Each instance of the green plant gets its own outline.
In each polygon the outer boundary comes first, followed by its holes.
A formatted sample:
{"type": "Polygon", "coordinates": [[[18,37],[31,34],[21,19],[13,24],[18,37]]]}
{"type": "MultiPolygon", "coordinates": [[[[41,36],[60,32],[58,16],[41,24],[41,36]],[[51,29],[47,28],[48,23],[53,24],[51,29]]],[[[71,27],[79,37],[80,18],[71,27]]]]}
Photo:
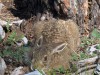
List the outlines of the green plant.
{"type": "Polygon", "coordinates": [[[58,70],[59,73],[64,74],[65,74],[66,70],[65,71],[64,67],[61,66],[58,70]]]}
{"type": "Polygon", "coordinates": [[[7,23],[6,27],[8,32],[10,31],[10,27],[9,23],[10,25],[10,20],[8,20],[7,23]]]}
{"type": "Polygon", "coordinates": [[[91,33],[90,37],[85,37],[85,36],[81,38],[81,43],[80,47],[85,48],[89,46],[90,45],[97,44],[95,43],[100,43],[100,31],[96,29],[94,29],[91,33]]]}
{"type": "Polygon", "coordinates": [[[86,52],[87,47],[88,47],[95,44],[99,44],[99,45],[96,46],[97,49],[100,49],[100,36],[100,31],[96,29],[94,29],[91,33],[90,37],[82,37],[81,42],[80,48],[82,51],[80,53],[80,59],[84,59],[89,57],[88,53],[87,55],[86,52]]]}
{"type": "Polygon", "coordinates": [[[47,72],[47,75],[71,75],[71,70],[69,69],[66,70],[65,68],[61,66],[61,67],[54,69],[51,70],[47,72]]]}
{"type": "Polygon", "coordinates": [[[2,38],[0,36],[0,43],[2,43],[2,38]]]}
{"type": "Polygon", "coordinates": [[[8,38],[7,39],[7,43],[14,44],[15,40],[16,41],[15,37],[16,39],[16,32],[12,32],[8,38]]]}
{"type": "Polygon", "coordinates": [[[89,55],[83,52],[80,52],[80,58],[79,59],[81,60],[89,58],[89,55]]]}
{"type": "Polygon", "coordinates": [[[71,60],[76,61],[78,61],[79,60],[79,56],[75,53],[74,52],[71,56],[71,60]]]}
{"type": "Polygon", "coordinates": [[[6,43],[9,44],[13,45],[14,43],[22,39],[24,36],[22,35],[18,37],[16,32],[15,31],[11,33],[7,39],[6,43]]]}
{"type": "Polygon", "coordinates": [[[87,37],[82,37],[81,39],[81,43],[80,47],[85,48],[90,45],[94,44],[95,39],[87,37]]]}
{"type": "Polygon", "coordinates": [[[97,50],[100,50],[100,45],[99,43],[96,47],[97,50]]]}
{"type": "MultiPolygon", "coordinates": [[[[26,52],[26,53],[32,49],[30,47],[26,47],[22,46],[23,47],[15,47],[17,48],[11,47],[6,47],[2,52],[1,54],[0,52],[0,56],[3,57],[8,57],[13,59],[17,62],[22,62],[23,60],[24,53],[26,52]]],[[[12,61],[12,63],[13,63],[13,62],[12,61]]]]}
{"type": "Polygon", "coordinates": [[[100,31],[96,29],[94,29],[91,34],[91,36],[96,37],[94,38],[99,38],[100,40],[100,31]]]}

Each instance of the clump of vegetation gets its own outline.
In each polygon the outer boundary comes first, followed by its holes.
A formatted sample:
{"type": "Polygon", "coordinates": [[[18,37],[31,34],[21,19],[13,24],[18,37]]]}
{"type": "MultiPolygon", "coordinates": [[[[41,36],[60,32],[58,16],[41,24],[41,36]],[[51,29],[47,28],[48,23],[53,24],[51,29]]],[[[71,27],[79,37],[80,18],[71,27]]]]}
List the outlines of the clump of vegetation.
{"type": "MultiPolygon", "coordinates": [[[[85,37],[81,38],[81,40],[80,51],[77,53],[73,53],[71,59],[73,62],[74,62],[85,59],[95,56],[97,55],[95,54],[91,55],[87,54],[86,50],[87,50],[88,47],[94,45],[95,44],[99,44],[99,45],[95,46],[97,47],[95,48],[99,50],[100,48],[100,35],[100,31],[96,29],[94,29],[91,33],[89,37],[85,37]]],[[[77,69],[77,67],[76,65],[75,67],[76,63],[73,63],[71,69],[72,72],[76,70],[74,69],[77,69]]]]}
{"type": "Polygon", "coordinates": [[[10,20],[8,20],[6,27],[8,32],[10,32],[10,26],[9,23],[10,25],[10,20]]]}
{"type": "MultiPolygon", "coordinates": [[[[0,54],[1,57],[5,58],[7,58],[5,57],[10,58],[11,62],[17,62],[22,63],[23,59],[24,53],[30,50],[32,50],[28,47],[23,47],[25,46],[19,47],[16,46],[15,48],[13,47],[12,46],[14,43],[22,38],[22,36],[18,38],[15,37],[17,36],[16,32],[12,32],[7,39],[6,43],[12,44],[11,45],[11,46],[7,46],[4,48],[5,49],[1,51],[0,54]]],[[[91,57],[91,56],[86,53],[86,49],[89,45],[90,46],[94,44],[98,44],[97,43],[100,44],[100,32],[96,29],[94,29],[91,34],[90,37],[83,37],[81,43],[80,48],[80,52],[78,53],[73,53],[72,55],[72,59],[71,57],[72,61],[77,61],[85,59],[91,57]]],[[[63,75],[63,74],[67,75],[71,75],[72,72],[76,72],[77,70],[77,66],[75,62],[70,69],[67,69],[67,70],[62,67],[61,67],[57,69],[52,69],[52,71],[48,72],[48,75],[55,75],[62,74],[63,75]]],[[[98,49],[100,49],[100,45],[98,45],[97,48],[98,49]]],[[[8,29],[9,31],[9,26],[8,29]]]]}
{"type": "Polygon", "coordinates": [[[64,69],[64,67],[61,67],[57,69],[53,69],[46,74],[51,75],[71,75],[71,71],[69,69],[65,70],[67,69],[64,69]]]}
{"type": "Polygon", "coordinates": [[[81,43],[80,47],[82,48],[86,48],[91,45],[96,44],[100,44],[100,31],[96,29],[94,29],[91,33],[89,37],[82,37],[81,43]]]}
{"type": "Polygon", "coordinates": [[[24,36],[23,35],[21,36],[17,36],[17,34],[15,30],[13,33],[12,31],[5,42],[4,40],[4,44],[7,45],[14,45],[16,42],[21,40],[24,36]]]}
{"type": "Polygon", "coordinates": [[[4,27],[4,31],[7,33],[5,38],[3,40],[0,36],[0,43],[6,45],[14,45],[16,42],[21,40],[24,36],[25,35],[22,35],[18,36],[18,33],[16,31],[12,31],[11,29],[10,22],[8,19],[6,26],[4,27]]]}
{"type": "Polygon", "coordinates": [[[29,51],[32,50],[28,47],[22,47],[24,46],[20,47],[14,47],[16,48],[10,47],[5,47],[5,49],[4,50],[0,52],[0,56],[4,58],[7,58],[11,61],[5,60],[6,61],[12,63],[14,62],[19,63],[23,63],[23,61],[24,53],[29,51]]]}
{"type": "Polygon", "coordinates": [[[14,44],[15,41],[17,41],[16,38],[16,32],[12,32],[7,39],[6,43],[11,44],[11,45],[14,44]]]}

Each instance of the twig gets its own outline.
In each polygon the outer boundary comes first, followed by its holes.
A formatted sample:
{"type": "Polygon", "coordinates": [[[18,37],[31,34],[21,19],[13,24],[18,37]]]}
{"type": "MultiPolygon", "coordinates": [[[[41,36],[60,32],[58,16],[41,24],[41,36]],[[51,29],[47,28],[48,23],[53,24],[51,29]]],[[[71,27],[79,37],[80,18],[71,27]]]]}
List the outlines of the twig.
{"type": "Polygon", "coordinates": [[[95,57],[82,60],[78,62],[79,67],[80,66],[84,66],[88,64],[92,64],[95,63],[95,62],[98,58],[98,56],[95,56],[95,57]]]}

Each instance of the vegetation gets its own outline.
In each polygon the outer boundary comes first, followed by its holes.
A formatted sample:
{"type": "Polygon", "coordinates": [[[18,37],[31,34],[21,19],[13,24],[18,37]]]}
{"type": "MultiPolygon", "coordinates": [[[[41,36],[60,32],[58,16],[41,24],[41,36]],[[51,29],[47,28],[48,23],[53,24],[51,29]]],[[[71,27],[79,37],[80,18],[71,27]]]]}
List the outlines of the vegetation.
{"type": "Polygon", "coordinates": [[[22,35],[18,37],[16,32],[14,31],[15,32],[11,32],[11,33],[5,42],[5,43],[10,45],[14,45],[14,43],[18,42],[16,41],[21,41],[21,40],[23,37],[23,35],[22,35]]]}
{"type": "MultiPolygon", "coordinates": [[[[71,58],[73,63],[74,60],[74,62],[80,60],[85,59],[93,56],[88,55],[86,52],[86,48],[89,46],[90,46],[94,44],[98,44],[96,43],[100,44],[100,36],[99,31],[96,29],[95,28],[92,32],[90,37],[84,37],[82,38],[82,42],[80,46],[80,51],[81,52],[72,54],[72,58],[71,58]],[[98,42],[95,41],[99,40],[98,41],[98,42]],[[82,52],[81,50],[82,48],[82,52]]],[[[24,53],[30,50],[29,47],[23,47],[25,46],[13,48],[12,46],[8,47],[10,46],[7,47],[7,45],[1,53],[0,51],[0,56],[4,58],[7,57],[11,58],[9,59],[13,61],[10,62],[15,62],[22,63],[23,59],[23,57],[24,53]]],[[[71,73],[77,71],[77,67],[75,62],[74,65],[72,62],[72,66],[69,70],[68,68],[67,70],[62,67],[61,67],[58,69],[53,69],[52,71],[48,72],[48,75],[55,75],[60,74],[71,75],[71,73]]],[[[16,35],[16,32],[12,32],[8,38],[6,42],[12,44],[13,45],[15,41],[17,41],[16,37],[15,39],[16,35]]],[[[96,49],[100,49],[100,45],[96,47],[98,48],[96,49]]]]}
{"type": "Polygon", "coordinates": [[[46,74],[51,75],[60,75],[58,74],[63,75],[63,74],[66,75],[71,75],[71,71],[68,69],[67,70],[62,67],[61,67],[57,69],[53,69],[46,74]]]}
{"type": "Polygon", "coordinates": [[[16,48],[10,47],[6,47],[1,53],[0,51],[0,56],[6,59],[7,58],[9,59],[4,61],[7,61],[7,64],[9,61],[11,65],[12,64],[16,62],[16,66],[18,64],[22,65],[23,63],[25,52],[27,52],[31,49],[26,47],[25,47],[21,46],[23,47],[14,47],[16,48]]]}

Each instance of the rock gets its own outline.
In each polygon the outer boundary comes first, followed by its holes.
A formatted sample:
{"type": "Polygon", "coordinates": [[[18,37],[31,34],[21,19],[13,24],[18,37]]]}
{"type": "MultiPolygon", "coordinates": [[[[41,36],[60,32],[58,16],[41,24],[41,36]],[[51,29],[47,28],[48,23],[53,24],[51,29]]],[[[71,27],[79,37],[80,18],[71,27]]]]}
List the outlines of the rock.
{"type": "Polygon", "coordinates": [[[1,12],[1,11],[4,6],[4,4],[2,3],[0,3],[0,14],[1,12]]]}
{"type": "Polygon", "coordinates": [[[37,70],[34,71],[27,74],[24,75],[43,75],[37,70]]]}
{"type": "Polygon", "coordinates": [[[97,64],[97,66],[94,72],[94,74],[99,75],[100,75],[100,64],[97,64]]]}
{"type": "Polygon", "coordinates": [[[22,39],[16,42],[16,43],[18,46],[27,45],[28,43],[28,39],[26,37],[22,37],[24,38],[20,38],[22,39]]]}
{"type": "Polygon", "coordinates": [[[41,15],[43,16],[39,19],[42,21],[44,21],[46,19],[46,15],[41,15]]]}
{"type": "Polygon", "coordinates": [[[33,68],[35,68],[40,69],[46,72],[47,71],[51,70],[53,68],[58,68],[62,66],[65,68],[68,68],[69,67],[69,63],[72,52],[73,54],[77,49],[77,48],[80,44],[80,37],[79,39],[80,35],[79,32],[78,27],[75,22],[74,22],[71,20],[66,20],[68,21],[62,20],[50,20],[46,21],[42,21],[35,24],[34,25],[33,27],[34,33],[33,33],[35,37],[33,52],[33,56],[32,63],[33,68]]]}
{"type": "Polygon", "coordinates": [[[27,45],[28,43],[28,39],[25,37],[23,37],[22,40],[24,45],[27,45]]]}
{"type": "Polygon", "coordinates": [[[0,38],[3,39],[5,38],[5,31],[4,31],[2,26],[0,24],[0,38]]]}
{"type": "MultiPolygon", "coordinates": [[[[2,26],[6,26],[7,24],[7,22],[3,20],[0,19],[0,25],[2,26]]],[[[9,26],[12,26],[12,23],[10,23],[9,26]]]]}
{"type": "Polygon", "coordinates": [[[24,75],[26,73],[23,71],[23,67],[21,66],[19,67],[14,69],[14,71],[10,74],[13,75],[24,75]]]}
{"type": "Polygon", "coordinates": [[[0,75],[4,75],[5,71],[5,70],[7,67],[5,62],[0,56],[0,75]]]}
{"type": "Polygon", "coordinates": [[[99,49],[95,48],[100,45],[98,44],[94,44],[96,45],[89,46],[87,49],[87,53],[91,55],[93,55],[94,53],[98,54],[96,53],[99,52],[99,49]]]}

